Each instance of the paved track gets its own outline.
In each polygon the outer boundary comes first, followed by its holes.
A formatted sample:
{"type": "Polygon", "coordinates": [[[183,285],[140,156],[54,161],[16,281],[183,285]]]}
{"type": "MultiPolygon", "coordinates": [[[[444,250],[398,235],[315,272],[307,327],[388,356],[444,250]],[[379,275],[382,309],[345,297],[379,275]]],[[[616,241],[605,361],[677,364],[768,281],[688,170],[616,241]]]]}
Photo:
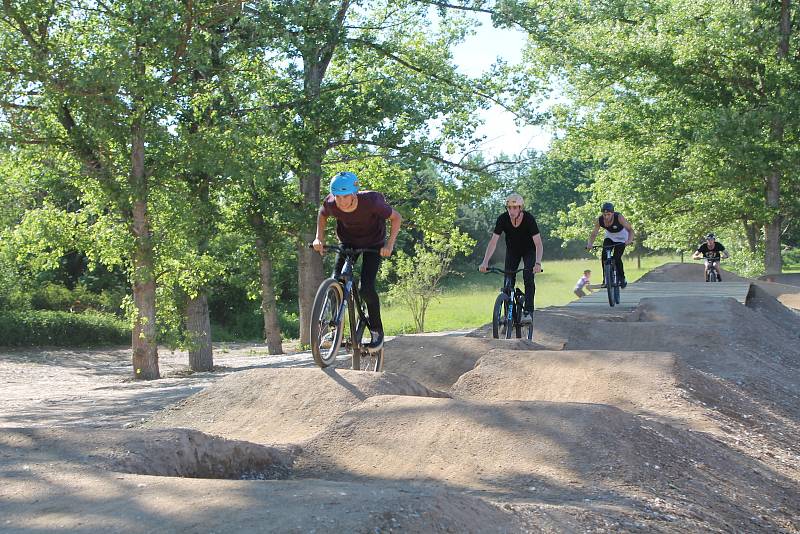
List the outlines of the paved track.
{"type": "MultiPolygon", "coordinates": [[[[620,303],[615,308],[629,310],[637,307],[641,299],[648,298],[695,296],[705,296],[709,298],[722,298],[731,297],[744,304],[750,288],[750,282],[723,282],[715,283],[693,282],[635,282],[628,285],[625,289],[621,290],[620,303]]],[[[574,308],[593,308],[598,307],[609,308],[607,293],[604,287],[596,291],[592,294],[569,303],[568,306],[574,308]]]]}

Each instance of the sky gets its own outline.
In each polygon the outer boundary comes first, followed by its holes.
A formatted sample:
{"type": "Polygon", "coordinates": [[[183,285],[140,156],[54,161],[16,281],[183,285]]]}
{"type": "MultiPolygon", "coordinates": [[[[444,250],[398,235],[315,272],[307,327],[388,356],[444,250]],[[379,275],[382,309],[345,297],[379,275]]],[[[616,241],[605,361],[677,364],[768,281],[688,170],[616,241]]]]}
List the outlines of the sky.
{"type": "MultiPolygon", "coordinates": [[[[526,33],[511,29],[497,29],[492,27],[490,19],[486,16],[482,18],[483,24],[477,29],[477,33],[469,37],[454,50],[454,59],[461,73],[473,76],[479,75],[490,67],[499,57],[512,64],[519,63],[526,40],[526,33]]],[[[498,106],[494,106],[482,113],[486,124],[476,133],[487,136],[486,142],[481,146],[485,154],[495,156],[501,153],[516,154],[528,149],[547,150],[552,136],[543,128],[530,126],[519,128],[514,124],[513,115],[498,106]]]]}

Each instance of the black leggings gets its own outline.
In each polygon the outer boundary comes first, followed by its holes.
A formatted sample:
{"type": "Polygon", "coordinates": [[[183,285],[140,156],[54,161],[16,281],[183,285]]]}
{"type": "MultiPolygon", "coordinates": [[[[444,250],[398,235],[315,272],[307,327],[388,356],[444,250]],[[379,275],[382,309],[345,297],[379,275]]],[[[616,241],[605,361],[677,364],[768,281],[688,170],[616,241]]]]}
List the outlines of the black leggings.
{"type": "MultiPolygon", "coordinates": [[[[622,260],[622,255],[626,246],[625,243],[618,243],[613,241],[609,238],[605,238],[603,242],[604,246],[614,245],[613,254],[613,258],[615,263],[618,276],[618,281],[620,282],[625,279],[624,268],[622,260]]],[[[605,262],[605,249],[601,258],[601,271],[603,274],[603,283],[606,283],[604,270],[605,262]]]]}
{"type": "MultiPolygon", "coordinates": [[[[360,274],[360,279],[359,294],[366,306],[369,317],[370,329],[376,331],[383,332],[382,320],[381,319],[379,298],[376,287],[376,279],[382,258],[378,253],[364,252],[363,256],[360,274]]],[[[345,258],[341,253],[337,255],[333,277],[338,278],[344,265],[345,258]]],[[[352,248],[348,245],[342,245],[346,248],[352,248]]]]}
{"type": "MultiPolygon", "coordinates": [[[[525,291],[524,310],[532,313],[534,308],[535,284],[533,271],[534,265],[535,249],[532,249],[522,254],[520,254],[510,249],[507,249],[505,260],[505,271],[512,271],[517,270],[521,259],[523,262],[523,278],[525,291]]],[[[516,275],[508,275],[512,280],[512,287],[516,279],[516,275]]]]}

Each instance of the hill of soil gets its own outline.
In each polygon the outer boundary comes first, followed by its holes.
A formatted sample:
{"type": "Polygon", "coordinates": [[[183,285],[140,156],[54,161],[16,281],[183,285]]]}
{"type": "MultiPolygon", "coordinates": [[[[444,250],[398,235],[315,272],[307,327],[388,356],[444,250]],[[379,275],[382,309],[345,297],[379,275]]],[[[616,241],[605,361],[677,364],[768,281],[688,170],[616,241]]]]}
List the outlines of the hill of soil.
{"type": "Polygon", "coordinates": [[[393,373],[366,373],[345,369],[255,369],[230,375],[211,386],[155,415],[144,426],[150,428],[189,428],[224,437],[274,445],[300,443],[321,431],[349,409],[370,397],[378,395],[397,395],[442,397],[448,394],[429,389],[405,376],[393,373]]]}

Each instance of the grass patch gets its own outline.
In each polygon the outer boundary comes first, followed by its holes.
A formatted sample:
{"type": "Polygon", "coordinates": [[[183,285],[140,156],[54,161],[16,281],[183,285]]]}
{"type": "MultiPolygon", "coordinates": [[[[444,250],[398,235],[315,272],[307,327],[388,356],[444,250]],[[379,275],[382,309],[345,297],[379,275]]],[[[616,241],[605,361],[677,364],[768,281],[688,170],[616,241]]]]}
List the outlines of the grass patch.
{"type": "MultiPolygon", "coordinates": [[[[442,296],[430,305],[425,319],[425,332],[472,329],[491,322],[491,308],[502,284],[501,275],[476,271],[450,276],[445,282],[442,296]]],[[[576,282],[585,269],[592,269],[592,284],[599,284],[602,280],[600,261],[589,258],[578,260],[543,261],[545,272],[536,275],[536,285],[535,308],[564,305],[576,298],[573,291],[576,282]]],[[[382,317],[386,334],[391,335],[414,332],[413,319],[408,309],[400,304],[389,303],[382,307],[382,317]]],[[[625,257],[626,280],[633,282],[652,269],[668,262],[681,261],[679,256],[660,255],[641,258],[641,268],[637,268],[637,262],[635,256],[625,257]]],[[[517,279],[518,286],[522,287],[521,272],[517,279]]],[[[381,295],[381,301],[386,303],[386,295],[381,295]]]]}

